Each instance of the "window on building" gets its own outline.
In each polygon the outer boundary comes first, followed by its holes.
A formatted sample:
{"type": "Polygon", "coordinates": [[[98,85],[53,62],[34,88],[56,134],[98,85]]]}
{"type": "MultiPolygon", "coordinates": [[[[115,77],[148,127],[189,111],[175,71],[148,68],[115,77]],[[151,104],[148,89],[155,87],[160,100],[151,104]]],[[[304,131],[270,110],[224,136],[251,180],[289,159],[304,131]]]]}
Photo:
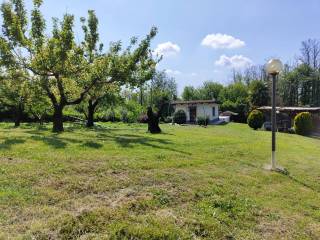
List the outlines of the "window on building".
{"type": "Polygon", "coordinates": [[[212,116],[215,117],[216,115],[216,107],[213,107],[212,110],[212,116]]]}

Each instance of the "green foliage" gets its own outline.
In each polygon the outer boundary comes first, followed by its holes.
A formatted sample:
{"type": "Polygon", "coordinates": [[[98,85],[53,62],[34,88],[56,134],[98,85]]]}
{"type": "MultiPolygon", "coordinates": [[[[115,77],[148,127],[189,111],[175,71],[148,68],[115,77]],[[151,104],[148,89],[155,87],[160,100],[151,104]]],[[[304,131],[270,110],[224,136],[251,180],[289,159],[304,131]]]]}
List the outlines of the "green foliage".
{"type": "Polygon", "coordinates": [[[249,115],[247,121],[248,125],[255,130],[256,130],[262,127],[262,126],[264,122],[264,117],[262,112],[258,110],[253,110],[249,115]]]}
{"type": "Polygon", "coordinates": [[[194,100],[210,100],[214,99],[219,100],[219,97],[220,93],[223,89],[223,85],[210,81],[205,81],[202,86],[198,88],[195,88],[191,86],[186,86],[183,91],[182,96],[183,100],[187,101],[194,100]]]}
{"type": "Polygon", "coordinates": [[[174,123],[181,124],[185,124],[186,122],[186,117],[187,119],[185,111],[181,110],[179,110],[175,112],[173,118],[174,123]]]}
{"type": "Polygon", "coordinates": [[[37,79],[33,79],[33,83],[29,83],[29,96],[26,100],[25,103],[26,107],[25,107],[28,114],[32,116],[32,118],[39,122],[40,122],[41,125],[43,121],[46,116],[51,115],[52,115],[53,111],[52,107],[50,103],[50,99],[48,98],[40,84],[40,81],[37,79]]]}
{"type": "Polygon", "coordinates": [[[97,106],[105,95],[109,86],[114,84],[118,87],[128,84],[134,86],[141,84],[153,77],[158,60],[153,59],[150,48],[151,40],[157,35],[157,28],[153,27],[144,39],[138,44],[136,39],[132,39],[129,46],[123,50],[120,41],[111,44],[108,52],[103,52],[102,44],[99,44],[98,19],[93,11],[88,11],[88,20],[81,18],[84,40],[80,43],[74,38],[74,16],[70,14],[64,14],[62,21],[54,17],[51,35],[46,34],[46,23],[40,9],[42,0],[34,0],[30,18],[31,28],[27,28],[28,20],[23,0],[11,0],[1,5],[1,9],[3,21],[2,36],[0,40],[0,49],[1,63],[8,69],[17,66],[23,66],[23,71],[32,72],[33,77],[41,79],[41,86],[51,103],[54,114],[54,125],[53,130],[58,132],[63,131],[63,109],[67,106],[80,104],[86,98],[90,107],[88,116],[92,120],[97,106]]]}
{"type": "Polygon", "coordinates": [[[221,108],[222,111],[231,111],[235,112],[239,114],[235,120],[237,122],[246,122],[249,105],[248,98],[249,95],[247,86],[240,82],[232,84],[231,84],[224,88],[220,93],[220,94],[219,98],[222,103],[221,108]]]}
{"type": "Polygon", "coordinates": [[[157,72],[153,78],[150,85],[150,89],[148,93],[147,94],[149,95],[150,99],[150,105],[155,107],[159,114],[161,119],[163,119],[171,115],[174,110],[173,109],[170,103],[175,100],[176,100],[177,96],[177,85],[174,78],[169,77],[165,72],[157,72]]]}
{"type": "Polygon", "coordinates": [[[297,114],[295,118],[294,119],[294,128],[296,133],[300,135],[309,135],[313,128],[313,124],[311,114],[308,112],[303,112],[298,114],[297,114]]]}
{"type": "Polygon", "coordinates": [[[249,100],[251,107],[257,107],[264,106],[268,106],[269,102],[270,102],[269,91],[267,86],[265,82],[258,80],[254,80],[253,82],[252,80],[249,86],[249,100]]]}
{"type": "Polygon", "coordinates": [[[223,102],[228,100],[235,103],[247,103],[249,94],[248,93],[248,89],[246,85],[240,82],[236,83],[234,83],[229,85],[223,89],[222,90],[220,93],[220,100],[223,102]]]}
{"type": "Polygon", "coordinates": [[[197,120],[197,124],[201,126],[207,126],[209,122],[209,117],[198,117],[197,120]]]}
{"type": "Polygon", "coordinates": [[[9,71],[3,73],[0,77],[0,101],[2,105],[13,112],[14,112],[15,124],[16,127],[20,125],[21,119],[24,111],[26,107],[27,103],[31,99],[32,92],[30,87],[31,83],[28,79],[28,74],[22,70],[18,69],[14,70],[10,69],[9,71]]]}
{"type": "Polygon", "coordinates": [[[214,99],[219,100],[219,96],[221,91],[222,91],[223,87],[221,84],[209,81],[207,81],[202,84],[204,85],[199,88],[198,87],[199,100],[210,100],[214,99]]]}
{"type": "Polygon", "coordinates": [[[199,93],[197,89],[191,86],[186,86],[183,91],[182,96],[183,100],[187,101],[194,100],[198,100],[199,98],[199,93]]]}

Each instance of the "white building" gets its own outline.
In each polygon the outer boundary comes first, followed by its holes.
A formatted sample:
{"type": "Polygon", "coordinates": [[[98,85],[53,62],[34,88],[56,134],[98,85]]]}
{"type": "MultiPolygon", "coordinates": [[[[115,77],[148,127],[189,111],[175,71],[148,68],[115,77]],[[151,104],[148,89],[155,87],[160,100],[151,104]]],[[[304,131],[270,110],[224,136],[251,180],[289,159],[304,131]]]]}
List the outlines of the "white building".
{"type": "Polygon", "coordinates": [[[196,100],[192,101],[176,101],[171,104],[175,107],[175,112],[179,110],[183,110],[186,114],[188,123],[195,123],[199,117],[208,118],[210,122],[213,122],[219,120],[219,104],[215,101],[217,100],[196,100]]]}

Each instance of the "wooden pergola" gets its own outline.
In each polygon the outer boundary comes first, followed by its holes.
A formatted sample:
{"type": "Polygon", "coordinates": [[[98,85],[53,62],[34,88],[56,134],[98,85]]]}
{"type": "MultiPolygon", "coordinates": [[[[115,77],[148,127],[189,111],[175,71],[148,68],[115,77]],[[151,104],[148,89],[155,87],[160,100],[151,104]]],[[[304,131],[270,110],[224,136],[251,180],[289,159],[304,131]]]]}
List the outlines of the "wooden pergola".
{"type": "MultiPolygon", "coordinates": [[[[320,107],[277,107],[276,110],[277,110],[277,114],[279,114],[283,113],[288,115],[288,119],[286,119],[289,123],[290,126],[292,126],[293,120],[296,115],[302,112],[307,112],[311,113],[314,117],[320,117],[320,107]]],[[[269,116],[269,112],[271,117],[271,113],[272,107],[270,106],[262,106],[264,107],[260,107],[257,109],[265,113],[268,113],[268,115],[264,114],[267,116],[269,116]]],[[[280,120],[281,122],[281,117],[280,120]]]]}

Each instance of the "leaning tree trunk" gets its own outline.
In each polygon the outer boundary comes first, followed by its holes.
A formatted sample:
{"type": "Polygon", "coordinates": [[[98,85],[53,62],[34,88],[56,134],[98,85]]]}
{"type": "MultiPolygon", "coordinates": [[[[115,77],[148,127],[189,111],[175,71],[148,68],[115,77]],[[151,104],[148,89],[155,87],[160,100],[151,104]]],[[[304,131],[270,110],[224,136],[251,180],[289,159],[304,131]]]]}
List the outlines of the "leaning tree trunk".
{"type": "Polygon", "coordinates": [[[154,114],[152,108],[150,107],[148,107],[147,115],[148,117],[148,131],[153,134],[160,133],[161,133],[161,130],[159,126],[159,116],[158,114],[154,114]]]}
{"type": "Polygon", "coordinates": [[[63,106],[56,106],[54,107],[53,122],[53,132],[62,132],[64,131],[63,122],[63,106]]]}

